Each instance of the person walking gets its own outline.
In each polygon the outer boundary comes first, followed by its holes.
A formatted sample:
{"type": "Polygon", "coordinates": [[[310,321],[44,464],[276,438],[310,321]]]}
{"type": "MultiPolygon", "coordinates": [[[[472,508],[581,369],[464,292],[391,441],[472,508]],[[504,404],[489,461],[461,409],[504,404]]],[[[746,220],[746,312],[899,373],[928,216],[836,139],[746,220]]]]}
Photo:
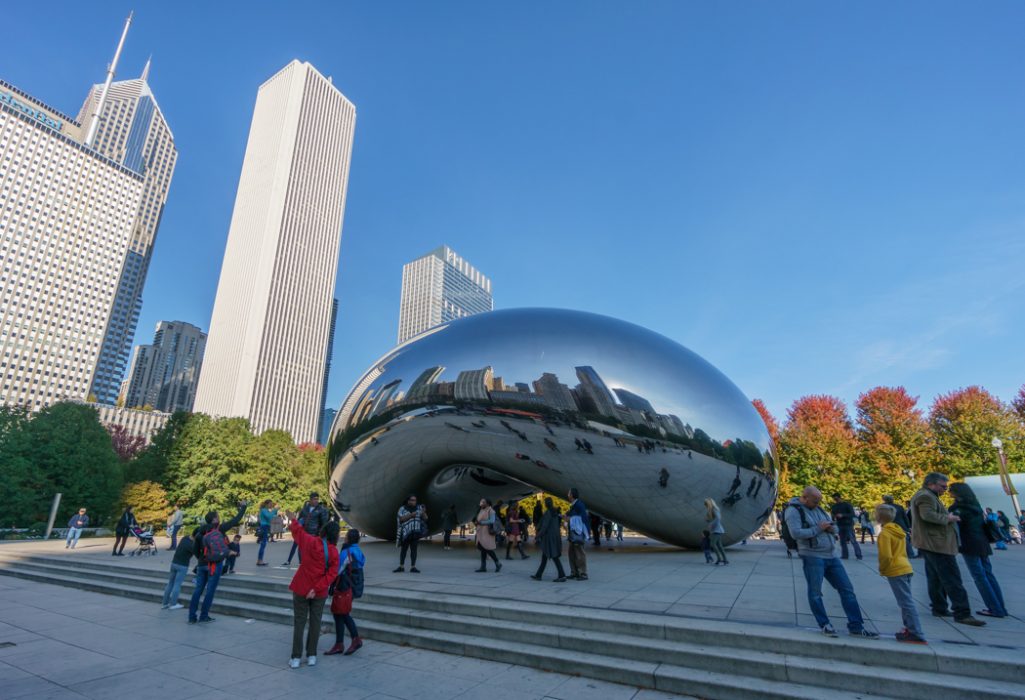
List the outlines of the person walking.
{"type": "Polygon", "coordinates": [[[258,536],[259,544],[257,566],[266,566],[268,565],[264,558],[266,548],[271,536],[274,519],[278,517],[278,510],[271,499],[266,499],[261,505],[259,513],[258,526],[258,536]]]}
{"type": "Polygon", "coordinates": [[[874,525],[866,508],[860,507],[857,514],[860,532],[860,543],[864,544],[865,537],[868,535],[872,544],[875,544],[875,536],[874,525]]]}
{"type": "Polygon", "coordinates": [[[1013,541],[1010,534],[1010,520],[1006,514],[1001,510],[997,510],[997,518],[999,525],[1001,535],[1004,542],[1008,544],[1012,543],[1013,541]]]}
{"type": "Polygon", "coordinates": [[[442,512],[441,523],[443,534],[443,549],[447,551],[451,549],[450,545],[452,532],[456,529],[458,522],[457,515],[454,504],[450,504],[450,506],[442,512]]]}
{"type": "Polygon", "coordinates": [[[475,536],[476,546],[480,554],[480,567],[475,572],[487,572],[486,567],[488,556],[494,561],[496,573],[500,572],[502,566],[495,553],[496,545],[496,525],[498,516],[490,501],[483,497],[479,503],[479,510],[475,520],[475,536]]]}
{"type": "Polygon", "coordinates": [[[534,528],[535,540],[536,545],[540,540],[539,527],[544,514],[540,494],[535,500],[534,507],[532,513],[532,520],[534,528]]]}
{"type": "Polygon", "coordinates": [[[715,566],[728,565],[728,561],[721,540],[723,534],[725,534],[725,530],[722,524],[720,511],[713,498],[707,498],[703,501],[706,508],[706,514],[705,519],[708,524],[708,531],[710,534],[710,542],[711,548],[716,557],[715,566]]]}
{"type": "Polygon", "coordinates": [[[399,565],[392,573],[404,572],[405,559],[408,551],[410,558],[410,573],[420,573],[416,566],[419,540],[426,534],[428,518],[426,508],[418,504],[416,494],[410,494],[405,503],[399,509],[397,513],[397,529],[396,544],[400,549],[400,558],[399,565]]]}
{"type": "Polygon", "coordinates": [[[316,665],[322,615],[329,588],[338,573],[339,554],[337,548],[340,529],[337,523],[328,521],[317,535],[310,534],[305,526],[294,520],[288,527],[300,550],[299,566],[289,586],[293,602],[293,636],[289,667],[293,669],[300,667],[303,651],[303,637],[307,627],[305,649],[308,667],[316,665]]]}
{"type": "Polygon", "coordinates": [[[167,524],[168,528],[168,535],[171,540],[168,550],[172,551],[176,550],[178,543],[178,534],[183,526],[184,522],[184,513],[179,505],[176,503],[174,512],[169,516],[167,524]]]}
{"type": "Polygon", "coordinates": [[[784,517],[788,530],[797,543],[806,583],[809,606],[823,634],[830,637],[836,637],[837,633],[826,612],[822,594],[822,583],[825,579],[839,593],[842,606],[847,618],[849,635],[871,639],[877,639],[879,635],[865,628],[864,621],[857,598],[838,553],[836,543],[837,525],[821,507],[822,495],[820,490],[813,486],[806,486],[801,495],[790,500],[784,510],[784,517]]]}
{"type": "Polygon", "coordinates": [[[188,622],[192,624],[198,623],[208,623],[214,620],[209,614],[221,575],[224,561],[228,555],[227,532],[239,525],[247,507],[247,501],[243,500],[239,502],[236,516],[226,523],[221,523],[218,511],[211,511],[206,514],[203,525],[196,529],[192,534],[197,562],[193,593],[190,600],[188,622]]]}
{"type": "Polygon", "coordinates": [[[911,582],[913,570],[906,554],[904,530],[893,522],[897,513],[893,505],[881,504],[876,507],[875,516],[881,527],[878,540],[878,558],[880,575],[886,578],[901,611],[904,628],[895,635],[898,642],[913,643],[925,643],[925,639],[911,590],[911,582]]]}
{"type": "Polygon", "coordinates": [[[75,548],[80,537],[83,529],[89,525],[90,520],[87,514],[87,509],[83,507],[79,509],[77,513],[71,517],[67,525],[66,548],[75,548]]]}
{"type": "Polygon", "coordinates": [[[912,534],[913,543],[925,559],[928,590],[933,616],[948,617],[952,614],[947,601],[949,597],[955,622],[972,626],[983,626],[987,623],[972,616],[969,600],[962,581],[956,559],[958,544],[955,524],[961,519],[948,511],[938,496],[948,491],[949,478],[943,474],[932,472],[925,476],[923,487],[912,497],[911,510],[914,523],[912,534]]]}
{"type": "Polygon", "coordinates": [[[115,541],[112,553],[112,556],[123,556],[123,550],[127,542],[131,530],[138,524],[134,515],[132,506],[127,506],[118,521],[115,527],[115,541]]]}
{"type": "Polygon", "coordinates": [[[193,538],[189,534],[185,534],[176,547],[169,570],[169,576],[162,598],[162,609],[178,610],[184,607],[179,601],[181,587],[187,575],[190,561],[195,551],[193,538]]]}
{"type": "Polygon", "coordinates": [[[707,530],[703,530],[700,545],[704,555],[706,564],[712,564],[714,561],[712,554],[711,537],[711,533],[707,530]]]}
{"type": "Polygon", "coordinates": [[[833,493],[834,500],[830,511],[833,519],[836,523],[838,529],[841,548],[841,559],[848,560],[848,542],[852,545],[857,559],[862,561],[863,555],[854,533],[855,519],[855,513],[853,505],[849,502],[842,499],[840,493],[833,493]]]}
{"type": "Polygon", "coordinates": [[[334,655],[340,653],[350,655],[364,646],[351,612],[353,598],[362,597],[363,575],[366,559],[364,554],[359,546],[360,534],[357,529],[350,529],[346,534],[345,542],[339,553],[339,573],[335,585],[336,593],[342,585],[347,587],[353,591],[344,605],[349,608],[348,612],[343,612],[344,607],[335,613],[335,604],[332,600],[332,612],[336,635],[336,643],[324,655],[334,655]],[[351,641],[348,650],[344,645],[344,632],[349,631],[351,641]]]}
{"type": "Polygon", "coordinates": [[[544,502],[546,509],[540,520],[536,525],[538,529],[538,542],[542,555],[541,561],[538,569],[531,578],[538,581],[542,580],[544,571],[549,560],[553,561],[557,572],[557,577],[554,581],[561,583],[567,581],[561,561],[562,547],[561,524],[561,515],[555,507],[552,497],[546,497],[544,502]]]}
{"type": "Polygon", "coordinates": [[[905,544],[907,557],[910,559],[918,558],[911,543],[911,524],[907,513],[904,507],[894,502],[893,496],[887,494],[882,497],[884,505],[889,505],[893,507],[895,511],[895,515],[893,522],[905,532],[905,544]]]}
{"type": "Polygon", "coordinates": [[[960,518],[959,529],[959,551],[966,566],[986,607],[975,613],[982,616],[1003,618],[1008,615],[1001,588],[993,572],[990,560],[993,551],[990,546],[991,538],[987,533],[987,525],[982,508],[974,492],[967,483],[955,483],[950,485],[950,493],[954,499],[950,512],[960,518]]]}
{"type": "Polygon", "coordinates": [[[522,537],[526,530],[526,520],[523,513],[519,507],[518,501],[513,501],[508,507],[506,520],[507,538],[505,559],[512,560],[511,551],[514,545],[520,555],[520,559],[526,559],[530,557],[523,551],[522,537]]]}
{"type": "Polygon", "coordinates": [[[578,489],[574,487],[568,491],[567,497],[571,504],[568,514],[568,538],[569,560],[571,573],[567,578],[575,580],[588,580],[588,575],[586,554],[584,547],[588,538],[588,528],[589,518],[586,506],[580,498],[578,489]]]}

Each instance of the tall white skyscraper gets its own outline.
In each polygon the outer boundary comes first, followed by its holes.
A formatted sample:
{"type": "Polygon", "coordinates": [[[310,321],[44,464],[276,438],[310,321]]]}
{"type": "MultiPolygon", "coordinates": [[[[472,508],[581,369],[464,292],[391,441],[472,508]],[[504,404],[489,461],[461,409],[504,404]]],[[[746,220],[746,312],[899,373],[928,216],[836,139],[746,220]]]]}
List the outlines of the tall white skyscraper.
{"type": "Polygon", "coordinates": [[[315,442],[323,399],[325,366],[332,322],[332,307],[356,113],[355,106],[310,64],[294,60],[259,88],[226,247],[194,410],[218,416],[246,416],[255,430],[284,429],[298,442],[315,442]]]}
{"type": "Polygon", "coordinates": [[[490,280],[447,246],[442,246],[403,266],[398,339],[400,343],[430,328],[458,318],[494,309],[490,280]]]}
{"type": "Polygon", "coordinates": [[[63,399],[86,399],[101,349],[126,257],[136,230],[136,222],[147,179],[137,171],[86,146],[81,141],[82,124],[7,83],[0,80],[0,404],[24,404],[34,410],[63,399]]]}
{"type": "Polygon", "coordinates": [[[173,136],[148,84],[149,66],[148,61],[139,78],[113,82],[106,91],[102,109],[97,109],[105,86],[99,83],[92,88],[79,112],[78,119],[86,129],[91,114],[98,113],[99,117],[92,145],[99,152],[144,177],[144,190],[118,287],[90,392],[102,403],[113,403],[117,397],[127,364],[142,305],[142,294],[154,244],[171,183],[177,156],[173,136]]]}

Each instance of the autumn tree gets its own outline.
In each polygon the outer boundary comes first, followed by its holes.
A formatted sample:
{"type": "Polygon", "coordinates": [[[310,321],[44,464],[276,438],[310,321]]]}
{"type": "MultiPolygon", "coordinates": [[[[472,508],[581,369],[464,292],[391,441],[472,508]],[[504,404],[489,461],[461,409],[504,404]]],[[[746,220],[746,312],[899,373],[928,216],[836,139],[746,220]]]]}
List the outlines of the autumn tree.
{"type": "Polygon", "coordinates": [[[1012,405],[1021,421],[1025,422],[1025,385],[1023,385],[1016,396],[1012,401],[1012,405]]]}
{"type": "Polygon", "coordinates": [[[966,476],[995,474],[998,470],[998,460],[991,441],[998,436],[1003,442],[1009,465],[1020,465],[1025,457],[1025,429],[1014,411],[989,392],[979,386],[970,386],[937,397],[930,410],[929,421],[938,450],[940,469],[956,480],[966,476]]]}
{"type": "Polygon", "coordinates": [[[862,494],[864,504],[879,503],[883,494],[890,493],[900,502],[907,501],[920,485],[924,474],[935,469],[938,458],[931,439],[929,425],[917,404],[919,398],[909,395],[904,387],[876,387],[860,395],[856,403],[856,433],[862,453],[862,458],[869,470],[866,493],[862,494]]]}
{"type": "Polygon", "coordinates": [[[124,425],[111,425],[107,428],[111,438],[112,447],[122,462],[127,462],[133,458],[146,447],[146,443],[145,438],[141,436],[131,435],[124,425]]]}
{"type": "Polygon", "coordinates": [[[805,485],[815,485],[828,495],[838,491],[844,498],[859,499],[866,480],[864,464],[860,460],[858,444],[846,407],[841,399],[826,395],[812,395],[797,399],[788,411],[786,424],[780,434],[780,453],[782,461],[787,465],[788,480],[780,484],[781,496],[787,499],[797,495],[805,485]]]}
{"type": "Polygon", "coordinates": [[[782,491],[783,484],[789,483],[789,475],[786,466],[782,461],[780,442],[780,432],[778,422],[765,405],[761,399],[753,399],[752,404],[762,419],[774,444],[777,461],[777,467],[779,470],[779,482],[782,491]]]}
{"type": "Polygon", "coordinates": [[[140,524],[148,525],[155,530],[161,530],[165,528],[170,509],[166,491],[160,484],[150,481],[144,481],[125,484],[121,494],[121,507],[132,506],[135,517],[140,524]]]}

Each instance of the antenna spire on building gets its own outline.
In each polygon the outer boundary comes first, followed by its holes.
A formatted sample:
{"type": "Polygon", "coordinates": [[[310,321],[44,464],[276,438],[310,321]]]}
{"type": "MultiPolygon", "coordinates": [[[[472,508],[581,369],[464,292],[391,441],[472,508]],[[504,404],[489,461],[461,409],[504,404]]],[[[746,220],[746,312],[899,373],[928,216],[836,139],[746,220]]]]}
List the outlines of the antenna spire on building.
{"type": "Polygon", "coordinates": [[[140,78],[143,82],[147,81],[151,65],[152,55],[150,55],[147,59],[140,78]]]}
{"type": "Polygon", "coordinates": [[[111,63],[108,67],[106,79],[97,100],[95,110],[92,115],[90,124],[85,141],[85,146],[91,146],[95,137],[109,88],[114,78],[116,69],[134,13],[131,11],[126,20],[115,54],[111,63]]]}

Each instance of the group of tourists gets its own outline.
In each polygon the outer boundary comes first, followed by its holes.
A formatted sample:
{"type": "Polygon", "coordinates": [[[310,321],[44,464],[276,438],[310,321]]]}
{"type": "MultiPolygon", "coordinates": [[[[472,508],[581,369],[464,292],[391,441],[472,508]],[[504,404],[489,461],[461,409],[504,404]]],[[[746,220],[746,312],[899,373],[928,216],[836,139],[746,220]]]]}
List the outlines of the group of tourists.
{"type": "MultiPolygon", "coordinates": [[[[917,557],[924,559],[930,606],[933,617],[950,617],[957,623],[980,628],[987,623],[975,616],[1000,618],[1008,615],[1002,592],[991,565],[992,544],[1002,540],[1002,534],[987,516],[968,483],[950,484],[946,474],[929,473],[906,511],[888,496],[874,510],[875,521],[882,526],[878,536],[878,570],[890,586],[902,616],[903,628],[896,635],[897,641],[924,644],[926,640],[911,593],[912,567],[909,559],[917,557]],[[973,615],[956,557],[960,553],[986,607],[973,615]],[[948,509],[939,497],[949,490],[954,504],[948,509]]],[[[825,610],[822,593],[823,579],[839,593],[850,635],[872,639],[880,635],[866,628],[854,590],[841,560],[849,557],[846,545],[849,541],[858,560],[863,555],[853,536],[854,509],[836,493],[829,514],[821,506],[822,492],[810,485],[785,505],[783,535],[789,547],[796,547],[802,563],[810,608],[823,634],[832,637],[838,636],[825,610]]]]}

